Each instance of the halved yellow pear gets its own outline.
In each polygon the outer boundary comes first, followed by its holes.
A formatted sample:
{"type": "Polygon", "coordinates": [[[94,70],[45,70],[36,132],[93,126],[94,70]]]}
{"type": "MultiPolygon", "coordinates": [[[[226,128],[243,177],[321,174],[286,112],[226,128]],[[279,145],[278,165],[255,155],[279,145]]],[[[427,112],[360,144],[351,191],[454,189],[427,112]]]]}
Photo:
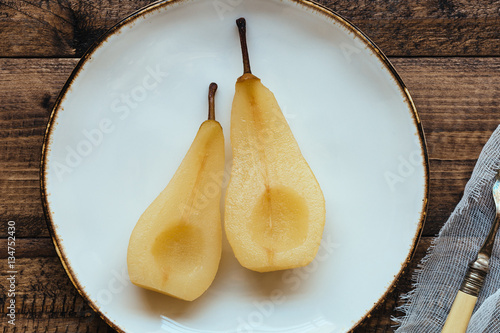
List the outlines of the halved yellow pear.
{"type": "Polygon", "coordinates": [[[319,247],[325,223],[325,203],[322,191],[312,171],[304,158],[272,92],[263,85],[260,79],[251,73],[246,41],[246,21],[242,18],[237,21],[243,54],[244,74],[237,80],[232,107],[230,136],[233,156],[233,163],[230,180],[225,197],[225,229],[227,237],[237,259],[244,267],[261,272],[280,270],[304,266],[308,264],[314,259],[319,247]]]}
{"type": "Polygon", "coordinates": [[[215,120],[214,107],[214,95],[218,85],[211,83],[209,91],[209,120],[203,122],[188,152],[170,182],[166,187],[144,212],[138,221],[131,235],[128,248],[127,260],[129,277],[135,285],[185,300],[191,301],[202,295],[214,280],[219,265],[221,253],[221,223],[220,206],[221,186],[224,168],[224,140],[221,125],[215,120]]]}

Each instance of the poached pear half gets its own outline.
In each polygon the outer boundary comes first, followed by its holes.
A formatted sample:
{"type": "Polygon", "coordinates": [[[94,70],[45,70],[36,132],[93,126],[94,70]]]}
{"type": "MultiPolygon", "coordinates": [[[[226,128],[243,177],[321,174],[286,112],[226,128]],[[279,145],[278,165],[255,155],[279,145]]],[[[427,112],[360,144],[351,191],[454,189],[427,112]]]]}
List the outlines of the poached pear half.
{"type": "Polygon", "coordinates": [[[225,232],[236,257],[242,266],[255,271],[264,272],[300,267],[308,264],[314,259],[319,247],[325,223],[325,200],[321,189],[312,171],[304,158],[285,118],[272,92],[262,84],[260,79],[251,73],[246,40],[246,21],[242,18],[237,20],[243,56],[244,73],[236,82],[231,114],[230,136],[233,156],[233,163],[230,180],[225,197],[225,232]]]}
{"type": "Polygon", "coordinates": [[[131,235],[128,248],[127,259],[129,277],[135,285],[185,300],[191,301],[202,295],[212,283],[216,275],[221,257],[221,224],[220,205],[221,187],[225,160],[223,132],[219,123],[215,121],[214,104],[214,95],[218,85],[211,83],[209,91],[209,119],[203,122],[189,150],[171,180],[165,188],[144,212],[138,221],[131,235]]]}

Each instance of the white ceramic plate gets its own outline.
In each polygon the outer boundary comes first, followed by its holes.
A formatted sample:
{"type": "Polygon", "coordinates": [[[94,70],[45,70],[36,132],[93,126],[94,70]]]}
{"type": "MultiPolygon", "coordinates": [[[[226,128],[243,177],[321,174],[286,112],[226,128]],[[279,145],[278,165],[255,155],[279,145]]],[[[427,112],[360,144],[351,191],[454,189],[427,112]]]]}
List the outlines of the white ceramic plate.
{"type": "Polygon", "coordinates": [[[428,176],[427,159],[421,128],[409,95],[389,62],[366,37],[338,16],[310,2],[286,0],[218,1],[186,0],[158,3],[124,20],[86,54],[68,81],[55,106],[46,135],[42,168],[42,186],[47,220],[63,263],[79,291],[116,329],[131,332],[343,332],[356,326],[383,297],[396,280],[415,248],[425,215],[428,176]],[[225,131],[228,165],[230,161],[229,130],[230,110],[235,80],[242,73],[241,56],[235,18],[246,16],[252,70],[274,93],[305,156],[323,189],[327,207],[326,225],[320,250],[314,262],[305,268],[265,274],[255,273],[240,267],[225,241],[220,268],[214,283],[202,297],[190,303],[140,289],[128,281],[126,258],[129,236],[139,216],[169,181],[185,154],[207,110],[206,94],[209,83],[214,81],[220,84],[216,99],[217,115],[225,131]]]}

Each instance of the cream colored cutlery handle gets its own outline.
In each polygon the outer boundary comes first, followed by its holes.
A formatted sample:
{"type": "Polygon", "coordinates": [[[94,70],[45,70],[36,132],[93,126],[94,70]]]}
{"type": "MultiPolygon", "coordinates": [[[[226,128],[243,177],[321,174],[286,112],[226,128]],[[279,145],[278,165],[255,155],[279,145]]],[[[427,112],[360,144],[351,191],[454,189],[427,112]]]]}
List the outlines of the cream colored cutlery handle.
{"type": "Polygon", "coordinates": [[[461,291],[458,291],[444,326],[441,333],[465,333],[474,308],[477,298],[476,296],[472,296],[461,291]]]}

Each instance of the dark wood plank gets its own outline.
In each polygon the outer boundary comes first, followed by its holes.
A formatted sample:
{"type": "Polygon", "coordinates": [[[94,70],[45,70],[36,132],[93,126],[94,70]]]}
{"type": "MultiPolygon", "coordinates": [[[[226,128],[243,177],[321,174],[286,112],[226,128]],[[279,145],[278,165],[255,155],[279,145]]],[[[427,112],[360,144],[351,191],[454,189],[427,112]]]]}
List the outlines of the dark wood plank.
{"type": "Polygon", "coordinates": [[[447,0],[400,1],[396,0],[354,1],[331,0],[318,1],[343,15],[363,31],[389,56],[476,56],[497,55],[499,51],[500,35],[498,27],[498,9],[500,4],[498,0],[479,1],[447,0]]]}
{"type": "MultiPolygon", "coordinates": [[[[47,122],[54,102],[59,92],[76,64],[77,59],[61,59],[55,60],[33,59],[1,59],[0,64],[0,196],[0,215],[3,221],[12,220],[17,222],[16,229],[18,237],[49,236],[45,223],[41,203],[39,180],[39,168],[43,138],[47,122]]],[[[4,238],[7,229],[2,228],[0,235],[4,238]]]]}
{"type": "Polygon", "coordinates": [[[16,325],[12,326],[5,323],[4,322],[0,323],[0,332],[5,333],[90,333],[112,333],[116,332],[101,319],[91,309],[87,312],[83,312],[77,316],[73,315],[42,314],[38,315],[26,314],[21,314],[16,316],[16,325]]]}
{"type": "MultiPolygon", "coordinates": [[[[53,257],[57,256],[55,248],[51,238],[16,238],[15,243],[15,256],[16,260],[19,259],[41,257],[53,257]]],[[[7,238],[0,238],[0,248],[4,249],[8,249],[8,242],[7,238]]],[[[8,255],[7,251],[0,252],[0,259],[7,259],[8,255]]]]}
{"type": "Polygon", "coordinates": [[[2,37],[0,41],[0,57],[68,57],[81,56],[89,46],[111,27],[119,21],[140,8],[154,2],[154,0],[115,1],[109,0],[90,1],[72,0],[43,0],[39,1],[31,0],[0,0],[0,33],[2,37]]]}
{"type": "Polygon", "coordinates": [[[439,158],[452,159],[462,159],[470,156],[469,145],[481,145],[498,123],[498,103],[500,80],[500,75],[494,75],[500,71],[500,60],[496,58],[423,58],[412,60],[401,58],[391,58],[392,62],[402,77],[415,101],[428,140],[437,143],[429,153],[439,155],[439,158]],[[455,141],[464,132],[468,132],[468,137],[455,141]],[[450,134],[442,137],[443,131],[450,134]]]}
{"type": "MultiPolygon", "coordinates": [[[[430,158],[431,173],[429,215],[423,235],[435,235],[446,220],[458,201],[482,147],[498,124],[499,118],[495,110],[500,90],[500,76],[489,76],[500,71],[500,58],[457,58],[421,59],[393,58],[392,60],[411,91],[420,115],[427,139],[430,158]]],[[[39,181],[39,163],[43,136],[51,108],[58,93],[76,63],[77,59],[0,59],[0,166],[0,216],[4,221],[13,220],[17,222],[18,237],[47,237],[48,233],[40,204],[39,181]]],[[[0,237],[6,237],[6,230],[0,230],[0,237]]]]}
{"type": "MultiPolygon", "coordinates": [[[[18,240],[16,246],[16,284],[15,299],[16,315],[15,328],[2,319],[0,326],[6,332],[115,332],[90,307],[73,286],[54,250],[47,254],[48,248],[53,247],[49,239],[26,239],[18,240]]],[[[5,318],[8,311],[7,307],[11,297],[7,294],[7,288],[0,288],[0,300],[2,305],[2,314],[5,318]]],[[[4,281],[8,278],[10,273],[3,269],[0,273],[0,278],[4,281]]],[[[1,258],[2,267],[7,267],[7,260],[1,258]]]]}
{"type": "MultiPolygon", "coordinates": [[[[51,246],[50,239],[22,239],[16,244],[16,248],[23,251],[24,255],[16,258],[17,277],[16,296],[16,332],[113,332],[95,312],[90,308],[72,285],[55,252],[47,253],[46,247],[51,246]]],[[[366,320],[362,324],[355,332],[388,332],[393,324],[390,319],[392,315],[398,315],[393,311],[399,300],[399,295],[409,291],[411,287],[411,275],[428,248],[432,239],[424,236],[419,243],[412,261],[393,290],[387,296],[378,309],[366,320]]],[[[9,300],[6,288],[2,287],[0,291],[0,301],[5,305],[1,308],[4,316],[8,310],[5,300],[9,300]]],[[[15,332],[6,328],[10,326],[2,320],[3,332],[15,332]]],[[[9,274],[4,270],[0,272],[0,279],[5,280],[9,274]]],[[[6,267],[7,263],[5,258],[0,258],[1,267],[6,267]]]]}
{"type": "MultiPolygon", "coordinates": [[[[67,312],[78,312],[85,304],[74,287],[66,274],[58,257],[54,256],[48,257],[39,257],[35,256],[28,258],[16,258],[15,265],[16,273],[16,291],[15,295],[16,305],[16,313],[22,314],[53,313],[63,314],[67,312]]],[[[0,272],[1,279],[5,281],[11,274],[6,270],[0,272]]],[[[2,298],[7,299],[6,289],[2,289],[2,298]]],[[[20,249],[22,245],[26,246],[29,244],[16,244],[16,249],[20,249]]],[[[7,267],[5,259],[2,259],[3,267],[7,267]]],[[[35,251],[35,247],[28,251],[35,251]]]]}
{"type": "MultiPolygon", "coordinates": [[[[318,0],[318,2],[344,16],[361,29],[390,56],[500,56],[500,25],[499,14],[500,1],[496,0],[473,1],[457,0],[430,0],[401,2],[396,0],[355,1],[343,0],[318,0]]],[[[90,1],[76,0],[0,0],[0,57],[80,57],[87,48],[103,33],[121,19],[138,9],[153,2],[153,0],[124,0],[120,1],[102,0],[90,1]]],[[[217,6],[231,12],[237,9],[239,1],[229,0],[218,0],[214,2],[214,12],[217,6]]]]}
{"type": "Polygon", "coordinates": [[[399,58],[391,59],[411,93],[419,113],[426,137],[430,161],[430,194],[428,216],[423,235],[433,235],[437,233],[460,199],[466,183],[470,177],[477,158],[491,134],[500,123],[498,104],[500,85],[500,75],[491,75],[491,73],[500,73],[500,58],[423,58],[412,60],[399,58]]]}

